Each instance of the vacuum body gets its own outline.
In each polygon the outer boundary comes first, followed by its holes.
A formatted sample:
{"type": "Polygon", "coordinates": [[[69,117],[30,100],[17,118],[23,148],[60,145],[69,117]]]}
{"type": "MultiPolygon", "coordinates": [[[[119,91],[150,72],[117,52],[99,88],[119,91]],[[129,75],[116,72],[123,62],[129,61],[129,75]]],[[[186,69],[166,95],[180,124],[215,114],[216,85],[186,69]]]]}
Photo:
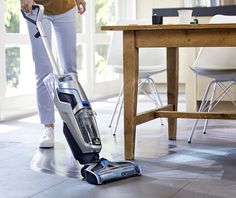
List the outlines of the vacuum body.
{"type": "Polygon", "coordinates": [[[97,125],[95,117],[95,112],[92,110],[91,105],[87,98],[84,91],[79,82],[76,75],[72,73],[58,76],[54,74],[50,74],[43,80],[53,101],[63,121],[63,131],[66,138],[68,142],[74,156],[81,164],[86,164],[99,161],[99,153],[102,147],[97,125]]]}
{"type": "Polygon", "coordinates": [[[85,179],[88,182],[92,184],[101,184],[137,175],[141,175],[141,170],[140,166],[130,161],[116,162],[112,162],[106,159],[98,157],[102,147],[101,141],[95,117],[95,113],[92,109],[91,105],[83,89],[78,80],[77,75],[73,73],[61,74],[48,43],[41,21],[43,18],[44,9],[42,5],[33,5],[33,11],[36,10],[36,16],[30,17],[31,14],[27,14],[22,11],[23,17],[36,25],[38,31],[35,35],[36,38],[41,37],[50,61],[54,69],[54,73],[50,73],[45,77],[44,82],[49,94],[55,105],[63,121],[63,131],[66,139],[72,152],[74,157],[78,160],[80,164],[84,165],[81,170],[81,174],[85,179]]]}

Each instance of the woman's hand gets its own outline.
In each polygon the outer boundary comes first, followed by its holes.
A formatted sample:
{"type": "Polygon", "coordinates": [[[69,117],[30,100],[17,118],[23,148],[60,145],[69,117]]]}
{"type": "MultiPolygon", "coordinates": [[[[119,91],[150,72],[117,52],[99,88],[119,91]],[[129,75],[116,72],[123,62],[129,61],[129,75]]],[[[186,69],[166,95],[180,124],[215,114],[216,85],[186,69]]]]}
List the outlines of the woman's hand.
{"type": "Polygon", "coordinates": [[[79,15],[80,14],[83,14],[86,10],[86,2],[83,0],[75,0],[78,10],[79,15]]]}
{"type": "Polygon", "coordinates": [[[20,0],[21,4],[21,8],[27,13],[32,13],[32,5],[36,3],[32,0],[20,0]]]}

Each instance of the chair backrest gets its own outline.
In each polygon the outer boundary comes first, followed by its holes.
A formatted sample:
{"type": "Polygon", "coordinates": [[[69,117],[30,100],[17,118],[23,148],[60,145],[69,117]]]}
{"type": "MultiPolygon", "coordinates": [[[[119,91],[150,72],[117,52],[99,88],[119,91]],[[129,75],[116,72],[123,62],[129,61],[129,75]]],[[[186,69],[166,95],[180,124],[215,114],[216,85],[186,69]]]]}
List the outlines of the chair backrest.
{"type": "MultiPolygon", "coordinates": [[[[139,48],[139,65],[142,66],[157,66],[155,65],[165,66],[166,64],[166,55],[165,48],[139,48]]],[[[123,33],[120,31],[113,31],[108,54],[108,60],[107,58],[108,65],[113,66],[123,66],[123,33]]],[[[143,25],[147,24],[151,24],[151,21],[147,19],[138,19],[136,20],[121,20],[117,21],[116,25],[141,24],[143,25]]]]}
{"type": "MultiPolygon", "coordinates": [[[[236,47],[201,47],[199,51],[197,58],[193,65],[191,67],[193,68],[198,67],[196,68],[207,69],[232,69],[236,68],[236,47]]],[[[236,23],[236,16],[216,15],[211,18],[211,19],[209,23],[236,23]]]]}

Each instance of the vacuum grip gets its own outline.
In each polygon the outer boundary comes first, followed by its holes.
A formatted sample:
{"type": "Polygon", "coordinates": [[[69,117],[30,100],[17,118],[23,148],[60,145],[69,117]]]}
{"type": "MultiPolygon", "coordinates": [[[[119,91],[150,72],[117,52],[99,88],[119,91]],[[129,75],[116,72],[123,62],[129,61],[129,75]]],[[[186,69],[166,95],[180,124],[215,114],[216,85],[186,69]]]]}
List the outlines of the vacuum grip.
{"type": "Polygon", "coordinates": [[[21,8],[21,12],[24,18],[35,25],[37,25],[38,20],[39,21],[42,21],[43,14],[44,12],[44,8],[43,6],[38,4],[34,4],[33,6],[32,4],[32,9],[36,15],[35,19],[32,18],[33,14],[29,13],[27,13],[22,9],[21,8]]]}
{"type": "Polygon", "coordinates": [[[45,32],[42,24],[44,16],[44,6],[39,4],[35,4],[33,5],[32,6],[32,13],[26,13],[22,8],[21,10],[23,17],[28,21],[34,24],[35,24],[37,32],[36,33],[34,36],[37,38],[41,37],[43,42],[43,44],[47,53],[47,54],[52,66],[53,66],[54,72],[58,75],[60,75],[60,71],[54,58],[52,53],[51,48],[48,42],[46,33],[45,32]]]}

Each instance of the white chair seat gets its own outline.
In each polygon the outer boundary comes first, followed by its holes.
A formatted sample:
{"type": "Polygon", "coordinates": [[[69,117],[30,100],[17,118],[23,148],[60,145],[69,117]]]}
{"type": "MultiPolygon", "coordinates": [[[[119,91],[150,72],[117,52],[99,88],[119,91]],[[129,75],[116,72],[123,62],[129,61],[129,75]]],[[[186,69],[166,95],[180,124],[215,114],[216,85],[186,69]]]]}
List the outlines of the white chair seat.
{"type": "Polygon", "coordinates": [[[195,68],[190,68],[199,75],[204,76],[215,79],[221,81],[232,81],[236,80],[236,68],[234,69],[231,68],[227,69],[228,68],[221,69],[217,69],[209,68],[211,69],[203,68],[193,67],[195,68]]]}

